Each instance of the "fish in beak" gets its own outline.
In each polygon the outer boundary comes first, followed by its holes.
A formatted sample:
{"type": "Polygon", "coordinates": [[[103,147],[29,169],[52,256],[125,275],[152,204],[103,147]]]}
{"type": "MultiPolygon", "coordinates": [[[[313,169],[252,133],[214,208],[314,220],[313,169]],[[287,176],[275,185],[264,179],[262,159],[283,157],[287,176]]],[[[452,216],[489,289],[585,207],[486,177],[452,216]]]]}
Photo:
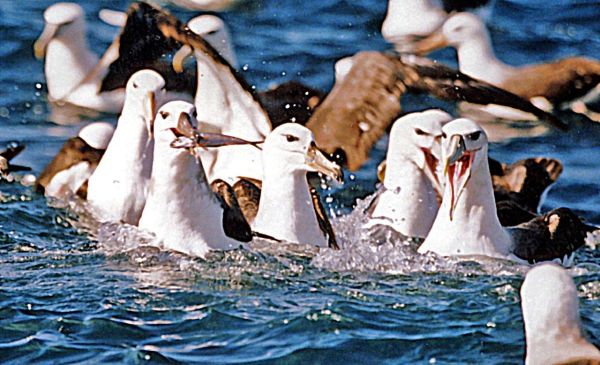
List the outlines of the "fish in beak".
{"type": "Polygon", "coordinates": [[[441,30],[433,33],[429,36],[418,41],[414,45],[414,50],[413,50],[416,55],[422,56],[427,54],[435,50],[448,46],[449,42],[441,30]]]}
{"type": "Polygon", "coordinates": [[[60,28],[61,24],[46,24],[45,28],[40,36],[34,44],[34,54],[37,59],[43,59],[45,55],[46,49],[49,43],[54,37],[60,28]]]}
{"type": "Polygon", "coordinates": [[[193,55],[193,50],[190,46],[186,45],[185,45],[178,51],[177,51],[173,57],[172,61],[172,65],[174,69],[177,73],[182,73],[184,70],[184,66],[185,60],[189,57],[193,55]]]}
{"type": "Polygon", "coordinates": [[[343,174],[341,169],[338,165],[326,158],[324,154],[318,149],[314,142],[311,142],[306,155],[306,165],[315,172],[319,172],[331,178],[336,181],[341,183],[343,180],[343,174]]]}
{"type": "Polygon", "coordinates": [[[145,101],[144,117],[146,121],[146,125],[149,137],[149,139],[153,139],[154,123],[157,111],[156,104],[156,96],[154,92],[148,92],[146,96],[145,101]]]}
{"type": "Polygon", "coordinates": [[[191,122],[191,117],[186,113],[181,113],[178,122],[177,128],[170,128],[176,138],[171,144],[171,148],[181,148],[188,149],[218,147],[240,145],[251,145],[259,149],[261,148],[257,145],[263,143],[263,141],[258,141],[254,142],[231,136],[215,133],[203,133],[194,128],[191,122]]]}
{"type": "Polygon", "coordinates": [[[452,135],[444,163],[444,175],[447,180],[447,184],[451,190],[450,213],[450,220],[452,220],[453,216],[458,200],[470,178],[471,174],[471,170],[476,151],[468,151],[465,145],[464,138],[460,135],[452,135]]]}

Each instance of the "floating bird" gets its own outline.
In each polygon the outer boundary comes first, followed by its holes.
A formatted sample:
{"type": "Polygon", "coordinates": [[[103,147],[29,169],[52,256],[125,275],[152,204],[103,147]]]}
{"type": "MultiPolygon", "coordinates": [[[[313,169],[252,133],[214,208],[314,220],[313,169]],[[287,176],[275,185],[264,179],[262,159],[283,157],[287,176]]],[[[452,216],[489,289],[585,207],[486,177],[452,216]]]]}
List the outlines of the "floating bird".
{"type": "Polygon", "coordinates": [[[114,130],[113,126],[104,122],[94,122],[79,130],[78,136],[71,138],[64,143],[61,149],[53,159],[45,168],[39,176],[36,187],[37,191],[49,197],[60,198],[65,198],[72,195],[76,195],[83,199],[87,198],[87,182],[97,166],[112,137],[114,130]]]}
{"type": "Polygon", "coordinates": [[[286,123],[276,128],[267,137],[262,147],[263,170],[264,170],[261,193],[256,217],[252,223],[252,228],[256,232],[289,242],[311,244],[322,247],[337,247],[335,236],[328,219],[318,201],[318,195],[315,202],[315,193],[308,183],[307,178],[307,172],[319,172],[336,180],[341,180],[342,173],[340,168],[335,163],[331,162],[320,152],[315,144],[312,132],[301,125],[290,123],[286,123]]]}
{"type": "Polygon", "coordinates": [[[124,96],[123,90],[100,92],[103,74],[110,63],[118,58],[117,47],[111,46],[101,60],[89,49],[86,38],[86,30],[85,15],[80,5],[73,3],[57,3],[45,9],[44,18],[46,24],[44,30],[34,45],[34,53],[37,58],[45,58],[45,71],[49,101],[53,103],[74,105],[88,109],[112,112],[117,112],[121,109],[124,96]]]}
{"type": "MultiPolygon", "coordinates": [[[[169,92],[169,99],[180,98],[190,99],[196,88],[195,79],[176,74],[172,69],[169,61],[160,58],[165,54],[163,45],[159,42],[152,48],[141,49],[144,40],[153,38],[156,32],[149,20],[151,13],[135,12],[128,12],[125,23],[126,30],[109,47],[100,59],[89,48],[86,40],[85,15],[81,6],[74,3],[58,3],[49,7],[44,14],[46,25],[44,30],[34,45],[34,52],[37,58],[45,58],[45,74],[48,87],[48,99],[55,106],[68,106],[81,108],[81,113],[86,114],[92,111],[97,111],[117,113],[121,111],[125,96],[125,85],[130,76],[137,71],[146,68],[151,68],[162,74],[167,82],[167,88],[169,92]],[[139,47],[138,53],[130,54],[127,50],[139,47]]],[[[123,21],[123,17],[105,12],[102,18],[119,26],[123,21]]]]}
{"type": "Polygon", "coordinates": [[[600,351],[586,339],[580,324],[578,294],[574,281],[568,271],[555,264],[545,263],[533,267],[527,274],[521,288],[521,303],[524,322],[527,347],[526,348],[525,365],[566,364],[600,364],[600,351]]]}
{"type": "MultiPolygon", "coordinates": [[[[139,224],[140,228],[153,232],[164,247],[192,255],[204,257],[212,249],[227,250],[239,247],[242,241],[247,242],[252,239],[251,229],[239,208],[235,209],[223,203],[212,190],[207,180],[202,161],[185,149],[172,148],[171,145],[178,137],[190,135],[190,130],[197,128],[196,109],[192,104],[182,101],[174,101],[166,104],[159,111],[156,117],[154,129],[155,133],[154,156],[149,193],[139,224]]],[[[205,138],[199,147],[217,146],[227,142],[211,144],[210,138],[205,138]]]]}
{"type": "Polygon", "coordinates": [[[443,125],[453,119],[449,114],[440,110],[428,110],[420,113],[411,113],[400,118],[394,123],[390,132],[389,143],[387,154],[387,169],[381,190],[377,192],[375,197],[366,211],[369,219],[365,227],[370,228],[376,225],[388,226],[407,238],[425,238],[429,232],[439,209],[438,195],[441,195],[443,189],[438,176],[438,167],[441,156],[440,145],[443,125]]]}
{"type": "Polygon", "coordinates": [[[314,132],[317,145],[327,153],[341,156],[350,170],[357,170],[368,158],[369,152],[374,143],[382,136],[388,126],[397,118],[401,110],[400,97],[406,92],[426,92],[445,100],[466,100],[479,104],[502,104],[534,114],[541,119],[561,129],[565,129],[566,125],[553,116],[535,107],[528,102],[512,94],[488,84],[474,79],[442,65],[419,57],[408,57],[377,52],[360,52],[345,62],[344,68],[349,70],[340,82],[336,81],[335,86],[315,111],[306,126],[314,132]]]}
{"type": "Polygon", "coordinates": [[[570,103],[594,91],[600,81],[600,61],[579,57],[573,57],[551,62],[519,67],[514,67],[506,64],[496,58],[486,26],[476,15],[468,13],[457,13],[450,17],[439,31],[420,41],[416,47],[416,52],[423,53],[449,45],[457,48],[459,67],[462,73],[487,82],[534,102],[538,106],[548,111],[556,108],[561,109],[568,107],[570,103]]]}
{"type": "Polygon", "coordinates": [[[31,168],[23,166],[10,163],[12,159],[18,155],[25,149],[25,145],[15,141],[10,141],[6,146],[4,150],[0,151],[0,178],[8,176],[11,172],[22,171],[30,171],[31,168]]]}
{"type": "Polygon", "coordinates": [[[445,188],[441,207],[430,231],[424,242],[419,248],[420,254],[430,251],[442,255],[479,255],[521,261],[534,262],[558,259],[566,263],[574,251],[583,245],[587,234],[596,228],[585,225],[571,210],[564,208],[555,209],[530,221],[508,229],[503,228],[498,219],[493,192],[492,179],[490,175],[487,154],[488,147],[487,136],[478,124],[468,119],[458,119],[443,126],[442,153],[444,162],[445,188]]]}
{"type": "Polygon", "coordinates": [[[128,82],[126,89],[126,96],[125,103],[114,134],[103,156],[94,172],[89,179],[87,199],[100,220],[105,221],[122,222],[133,225],[137,225],[145,203],[152,166],[154,147],[152,141],[153,125],[157,107],[161,105],[165,93],[164,89],[165,81],[157,72],[150,70],[142,70],[135,73],[128,82]]]}
{"type": "Polygon", "coordinates": [[[388,0],[388,6],[387,13],[383,23],[381,31],[385,40],[394,44],[395,48],[398,52],[402,52],[411,53],[414,49],[414,43],[419,40],[431,34],[441,27],[444,22],[448,17],[448,12],[463,11],[481,7],[485,5],[490,5],[488,0],[480,1],[444,1],[443,5],[439,0],[388,0]]]}

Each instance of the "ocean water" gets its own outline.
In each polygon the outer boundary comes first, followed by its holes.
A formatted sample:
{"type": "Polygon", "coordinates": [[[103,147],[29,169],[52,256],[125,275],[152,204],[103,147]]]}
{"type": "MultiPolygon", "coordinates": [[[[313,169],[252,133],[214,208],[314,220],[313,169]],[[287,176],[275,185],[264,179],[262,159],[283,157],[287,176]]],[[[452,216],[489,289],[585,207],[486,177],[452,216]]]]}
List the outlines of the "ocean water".
{"type": "MultiPolygon", "coordinates": [[[[375,168],[385,154],[385,138],[374,148],[371,161],[358,172],[346,174],[346,184],[323,191],[344,251],[316,251],[309,247],[289,247],[260,242],[232,252],[216,253],[203,260],[144,246],[151,239],[132,227],[94,224],[76,203],[50,202],[20,184],[0,183],[0,363],[172,363],[393,364],[422,363],[453,364],[522,364],[525,349],[519,290],[526,267],[498,261],[480,263],[416,255],[415,247],[387,241],[374,246],[357,228],[364,197],[375,190],[375,168]]],[[[332,85],[334,60],[360,50],[387,49],[379,31],[385,12],[385,1],[367,0],[250,1],[222,15],[231,29],[243,75],[260,90],[280,81],[295,79],[327,91],[332,85]]],[[[28,149],[15,160],[39,173],[65,141],[82,126],[60,126],[49,123],[42,63],[33,58],[31,46],[43,27],[42,13],[52,0],[0,1],[0,145],[11,140],[23,141],[28,149]]],[[[499,58],[516,65],[573,55],[599,56],[600,52],[600,3],[596,0],[497,0],[489,22],[499,58]]],[[[535,155],[557,157],[566,165],[562,176],[549,193],[541,210],[569,206],[592,223],[600,226],[600,132],[594,127],[577,127],[569,133],[504,141],[491,147],[492,156],[507,162],[535,155]]],[[[580,296],[582,323],[593,343],[600,345],[600,252],[587,247],[577,253],[573,272],[580,296]]],[[[81,1],[88,15],[90,45],[100,54],[118,31],[99,21],[96,14],[101,8],[126,9],[128,1],[81,1]]],[[[403,99],[404,110],[419,110],[435,104],[452,110],[453,106],[422,96],[403,99]]],[[[452,64],[451,50],[435,53],[436,58],[452,64]]],[[[194,16],[192,12],[171,8],[182,20],[194,16]]],[[[96,119],[115,122],[115,116],[105,115],[96,119]]]]}

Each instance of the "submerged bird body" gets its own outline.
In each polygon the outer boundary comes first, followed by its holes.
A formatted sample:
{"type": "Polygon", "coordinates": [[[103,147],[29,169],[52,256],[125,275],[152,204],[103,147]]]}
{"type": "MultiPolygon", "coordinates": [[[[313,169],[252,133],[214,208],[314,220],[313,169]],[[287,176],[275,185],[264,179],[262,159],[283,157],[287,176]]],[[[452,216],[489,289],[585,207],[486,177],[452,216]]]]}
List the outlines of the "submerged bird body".
{"type": "Polygon", "coordinates": [[[554,264],[545,263],[534,267],[528,272],[521,288],[521,303],[525,328],[525,333],[527,346],[525,361],[525,365],[568,364],[600,364],[600,351],[585,338],[580,322],[578,296],[577,289],[569,272],[554,264]]]}
{"type": "Polygon", "coordinates": [[[159,106],[165,82],[156,71],[142,70],[132,76],[127,85],[127,95],[124,107],[114,134],[101,161],[89,180],[88,189],[88,202],[96,209],[99,219],[109,221],[121,221],[135,226],[138,222],[145,203],[152,165],[153,157],[153,145],[151,137],[157,102],[159,106]]]}
{"type": "Polygon", "coordinates": [[[224,210],[219,200],[212,191],[206,177],[201,160],[196,158],[187,150],[171,148],[171,144],[176,136],[172,130],[179,131],[182,127],[189,128],[196,127],[195,108],[190,103],[174,101],[163,106],[158,113],[155,128],[154,160],[148,197],[139,224],[140,228],[153,232],[166,248],[197,256],[204,256],[212,249],[226,250],[239,247],[240,242],[229,237],[225,234],[223,214],[224,210]]]}
{"type": "Polygon", "coordinates": [[[442,125],[452,119],[450,115],[440,110],[430,110],[423,112],[406,115],[395,122],[390,133],[389,145],[387,155],[387,167],[382,189],[376,196],[367,211],[369,215],[368,227],[378,224],[389,226],[402,235],[408,237],[425,238],[429,232],[439,208],[438,195],[441,191],[440,181],[437,175],[437,168],[440,157],[440,150],[439,141],[442,131],[442,125]]]}
{"type": "Polygon", "coordinates": [[[487,154],[488,143],[486,133],[474,122],[467,119],[458,119],[443,127],[444,137],[442,142],[445,165],[446,182],[442,204],[431,230],[424,242],[419,248],[420,253],[431,251],[441,255],[474,256],[484,256],[521,261],[533,262],[556,259],[566,261],[575,249],[583,245],[587,233],[596,228],[583,224],[579,218],[566,208],[559,208],[514,227],[506,229],[502,227],[498,218],[489,168],[487,154]]]}
{"type": "Polygon", "coordinates": [[[322,172],[338,178],[342,175],[338,166],[328,160],[316,149],[312,132],[304,127],[296,124],[285,124],[273,130],[267,138],[262,148],[264,176],[257,215],[252,224],[254,231],[288,242],[310,244],[326,248],[333,237],[327,237],[333,232],[323,232],[316,211],[315,203],[307,179],[307,172],[322,172]]]}

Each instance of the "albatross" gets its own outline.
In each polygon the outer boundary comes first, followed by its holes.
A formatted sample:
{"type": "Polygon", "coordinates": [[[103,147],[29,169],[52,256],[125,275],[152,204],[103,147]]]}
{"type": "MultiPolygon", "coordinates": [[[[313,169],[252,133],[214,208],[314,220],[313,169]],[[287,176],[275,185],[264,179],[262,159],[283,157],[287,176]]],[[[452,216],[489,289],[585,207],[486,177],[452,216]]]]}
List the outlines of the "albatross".
{"type": "Polygon", "coordinates": [[[87,199],[101,221],[125,222],[134,226],[138,223],[145,203],[152,165],[153,155],[152,132],[157,106],[160,106],[164,96],[165,81],[157,72],[150,70],[142,70],[135,73],[127,83],[125,103],[114,134],[103,156],[94,172],[89,179],[87,199]]]}
{"type": "Polygon", "coordinates": [[[579,312],[578,293],[574,282],[568,271],[557,265],[550,263],[545,263],[534,266],[527,274],[521,288],[521,304],[525,328],[526,344],[525,365],[563,364],[600,364],[600,351],[586,339],[580,321],[579,312]]]}
{"type": "Polygon", "coordinates": [[[460,71],[472,77],[482,80],[534,102],[538,106],[547,110],[568,108],[572,102],[580,98],[585,98],[586,94],[595,92],[600,81],[600,61],[582,57],[570,57],[555,61],[518,67],[508,65],[499,60],[495,55],[487,28],[480,18],[470,13],[456,13],[446,21],[439,31],[420,41],[416,46],[416,52],[421,53],[426,53],[432,50],[450,45],[457,49],[459,67],[460,71]]]}
{"type": "Polygon", "coordinates": [[[87,197],[87,181],[98,165],[114,133],[114,128],[111,124],[104,122],[95,122],[86,126],[79,131],[78,135],[67,140],[52,160],[44,169],[37,179],[36,190],[49,197],[60,198],[65,198],[71,195],[76,195],[83,199],[87,197]]]}
{"type": "MultiPolygon", "coordinates": [[[[211,250],[226,250],[238,248],[242,242],[249,242],[252,238],[252,232],[237,205],[229,206],[223,203],[212,190],[205,173],[202,160],[186,149],[170,147],[178,137],[189,135],[191,130],[197,128],[196,109],[193,104],[182,101],[172,101],[161,107],[155,119],[154,132],[154,157],[149,191],[139,224],[139,228],[153,232],[164,247],[191,255],[203,257],[211,250]]],[[[216,146],[206,137],[199,146],[216,146]]]]}
{"type": "Polygon", "coordinates": [[[76,106],[81,114],[87,114],[91,111],[118,113],[123,107],[126,83],[132,74],[142,69],[150,68],[160,73],[167,82],[166,88],[169,92],[169,99],[190,99],[196,88],[195,78],[190,78],[189,74],[179,75],[172,70],[170,63],[162,58],[166,53],[164,46],[159,41],[152,47],[141,48],[150,39],[155,39],[157,31],[149,20],[153,15],[152,8],[143,3],[132,5],[126,17],[111,15],[109,20],[118,25],[125,22],[122,32],[107,49],[101,59],[89,49],[86,38],[86,24],[83,9],[78,4],[61,2],[48,7],[44,13],[45,27],[42,33],[34,45],[34,53],[36,57],[45,59],[45,74],[48,87],[48,99],[55,106],[76,106]],[[127,52],[133,48],[138,49],[136,53],[127,52]]]}
{"type": "Polygon", "coordinates": [[[453,119],[449,114],[440,110],[429,110],[422,112],[409,114],[395,121],[390,132],[389,143],[387,154],[387,167],[382,189],[376,193],[376,196],[367,209],[369,220],[364,227],[368,228],[378,225],[388,226],[407,238],[425,238],[429,232],[437,214],[439,206],[438,197],[442,192],[442,188],[438,174],[438,163],[441,158],[440,143],[443,125],[453,119]]]}
{"type": "Polygon", "coordinates": [[[382,25],[381,32],[386,41],[393,44],[398,52],[404,52],[411,53],[414,49],[414,42],[429,35],[438,29],[448,17],[448,12],[464,11],[468,9],[478,8],[481,10],[482,6],[489,7],[490,5],[488,0],[476,1],[444,1],[443,4],[438,0],[389,0],[386,16],[382,25]]]}
{"type": "Polygon", "coordinates": [[[442,144],[442,156],[444,163],[445,187],[441,206],[431,229],[425,240],[418,250],[420,253],[431,252],[446,256],[485,256],[532,263],[557,259],[565,263],[570,262],[573,252],[584,244],[587,233],[597,229],[583,223],[580,218],[567,208],[559,208],[514,227],[504,228],[499,221],[496,208],[488,162],[488,145],[487,136],[482,128],[472,120],[461,118],[448,123],[443,127],[442,144]]]}

